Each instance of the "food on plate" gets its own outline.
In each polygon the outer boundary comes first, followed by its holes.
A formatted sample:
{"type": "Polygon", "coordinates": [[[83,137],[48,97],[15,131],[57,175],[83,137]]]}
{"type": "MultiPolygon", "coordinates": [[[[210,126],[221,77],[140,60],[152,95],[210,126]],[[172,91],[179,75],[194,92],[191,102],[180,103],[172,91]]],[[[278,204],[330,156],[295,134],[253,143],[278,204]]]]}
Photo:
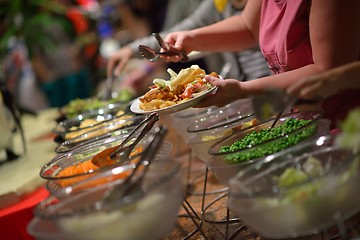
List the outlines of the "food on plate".
{"type": "Polygon", "coordinates": [[[303,127],[311,122],[311,120],[307,120],[292,118],[287,118],[283,124],[272,128],[262,129],[259,131],[254,131],[244,136],[243,138],[236,141],[232,144],[228,146],[223,146],[220,148],[219,153],[233,153],[225,156],[225,160],[231,163],[238,163],[272,154],[280,151],[294,145],[307,138],[311,136],[315,133],[316,129],[316,124],[309,125],[311,126],[303,129],[296,132],[293,132],[303,127]],[[243,149],[248,149],[248,151],[234,153],[240,150],[245,150],[243,149]],[[288,135],[286,134],[290,134],[285,138],[281,136],[288,135]],[[275,139],[278,141],[271,141],[275,139]],[[264,144],[263,143],[269,142],[270,143],[264,144]],[[262,146],[253,147],[258,145],[262,146]]]}
{"type": "MultiPolygon", "coordinates": [[[[211,84],[207,83],[204,77],[206,76],[206,72],[197,65],[194,65],[189,68],[183,69],[177,74],[170,68],[167,70],[170,76],[170,80],[160,79],[154,79],[153,81],[154,85],[150,87],[150,89],[143,97],[139,98],[140,102],[139,108],[143,110],[148,111],[155,110],[175,105],[195,97],[211,88],[211,84]]],[[[210,75],[218,77],[218,73],[212,72],[210,75]]]]}

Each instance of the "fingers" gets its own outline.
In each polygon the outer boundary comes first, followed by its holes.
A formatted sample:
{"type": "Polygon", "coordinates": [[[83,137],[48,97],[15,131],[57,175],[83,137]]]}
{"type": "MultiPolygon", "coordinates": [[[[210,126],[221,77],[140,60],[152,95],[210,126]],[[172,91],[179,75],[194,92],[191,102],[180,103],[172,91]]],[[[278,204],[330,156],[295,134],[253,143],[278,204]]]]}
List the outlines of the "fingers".
{"type": "Polygon", "coordinates": [[[222,80],[218,78],[208,75],[206,77],[205,75],[205,80],[211,84],[211,85],[216,86],[218,87],[222,85],[222,80]]]}
{"type": "Polygon", "coordinates": [[[121,72],[124,68],[127,63],[132,57],[134,54],[133,50],[132,49],[128,47],[123,47],[125,48],[120,49],[113,54],[109,59],[107,64],[107,68],[106,72],[108,77],[111,77],[112,75],[117,76],[119,76],[121,72]]]}

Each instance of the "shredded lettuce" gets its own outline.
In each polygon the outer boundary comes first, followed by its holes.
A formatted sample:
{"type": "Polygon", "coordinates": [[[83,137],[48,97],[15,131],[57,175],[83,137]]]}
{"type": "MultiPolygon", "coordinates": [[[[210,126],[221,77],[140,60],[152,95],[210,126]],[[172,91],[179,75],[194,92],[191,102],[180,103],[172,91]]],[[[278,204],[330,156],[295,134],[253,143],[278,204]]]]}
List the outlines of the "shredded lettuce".
{"type": "Polygon", "coordinates": [[[337,137],[336,142],[337,145],[344,148],[349,148],[354,150],[357,151],[360,149],[360,108],[357,108],[349,112],[345,119],[340,125],[339,127],[341,131],[340,135],[337,137]]]}

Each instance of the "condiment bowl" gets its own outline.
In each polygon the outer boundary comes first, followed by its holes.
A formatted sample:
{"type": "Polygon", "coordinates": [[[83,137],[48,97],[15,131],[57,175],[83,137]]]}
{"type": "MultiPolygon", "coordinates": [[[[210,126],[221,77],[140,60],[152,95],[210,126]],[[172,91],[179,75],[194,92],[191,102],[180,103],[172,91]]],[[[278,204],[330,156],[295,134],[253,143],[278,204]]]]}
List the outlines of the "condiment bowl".
{"type": "MultiPolygon", "coordinates": [[[[27,228],[28,232],[37,239],[59,239],[63,240],[70,239],[105,239],[109,240],[114,239],[122,239],[126,240],[145,239],[155,240],[160,239],[172,229],[175,224],[180,205],[183,200],[182,187],[182,181],[179,172],[180,167],[178,163],[167,159],[153,162],[150,164],[144,180],[141,184],[142,194],[139,198],[137,192],[131,193],[120,199],[109,202],[105,201],[108,190],[113,188],[122,182],[116,181],[111,181],[93,188],[88,189],[80,194],[71,194],[61,200],[52,195],[39,204],[35,209],[35,216],[29,224],[27,228]],[[126,197],[126,201],[122,198],[126,197]]],[[[118,168],[113,168],[98,175],[100,179],[106,175],[118,174],[122,170],[118,168]]]]}

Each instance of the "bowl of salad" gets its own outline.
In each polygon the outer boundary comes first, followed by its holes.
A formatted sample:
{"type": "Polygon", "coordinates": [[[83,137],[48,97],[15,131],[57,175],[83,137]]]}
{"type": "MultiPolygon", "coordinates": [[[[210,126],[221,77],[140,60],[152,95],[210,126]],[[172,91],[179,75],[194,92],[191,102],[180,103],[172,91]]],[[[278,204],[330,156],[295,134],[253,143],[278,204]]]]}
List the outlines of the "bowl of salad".
{"type": "Polygon", "coordinates": [[[241,170],[267,156],[278,152],[287,150],[300,143],[311,139],[317,136],[323,135],[329,133],[329,121],[321,118],[323,111],[306,111],[302,112],[290,113],[284,115],[277,121],[276,125],[272,128],[273,119],[264,122],[242,130],[236,131],[229,136],[217,142],[210,147],[208,152],[212,157],[207,163],[208,167],[223,184],[228,185],[228,181],[241,170]]]}
{"type": "Polygon", "coordinates": [[[268,156],[240,172],[229,181],[229,208],[241,218],[243,222],[263,236],[269,238],[285,239],[314,234],[334,225],[341,226],[342,222],[360,210],[360,195],[357,187],[360,180],[360,155],[350,149],[341,148],[334,143],[334,136],[322,136],[295,146],[291,151],[268,156]]]}
{"type": "MultiPolygon", "coordinates": [[[[180,163],[166,159],[165,160],[153,161],[148,167],[143,179],[136,190],[131,191],[124,196],[120,195],[120,197],[107,199],[107,194],[111,191],[121,191],[121,188],[114,189],[124,182],[118,181],[109,181],[103,184],[78,194],[70,194],[65,198],[60,199],[52,195],[37,205],[34,210],[34,217],[27,227],[28,233],[38,239],[57,239],[61,240],[72,239],[84,239],[88,240],[95,239],[117,240],[122,239],[126,240],[145,239],[155,240],[160,239],[172,229],[176,222],[180,206],[183,200],[182,183],[182,179],[180,171],[180,163]]],[[[103,172],[96,176],[100,179],[121,173],[122,170],[118,167],[103,172]]],[[[78,183],[78,187],[82,184],[88,185],[86,180],[78,183]]]]}

